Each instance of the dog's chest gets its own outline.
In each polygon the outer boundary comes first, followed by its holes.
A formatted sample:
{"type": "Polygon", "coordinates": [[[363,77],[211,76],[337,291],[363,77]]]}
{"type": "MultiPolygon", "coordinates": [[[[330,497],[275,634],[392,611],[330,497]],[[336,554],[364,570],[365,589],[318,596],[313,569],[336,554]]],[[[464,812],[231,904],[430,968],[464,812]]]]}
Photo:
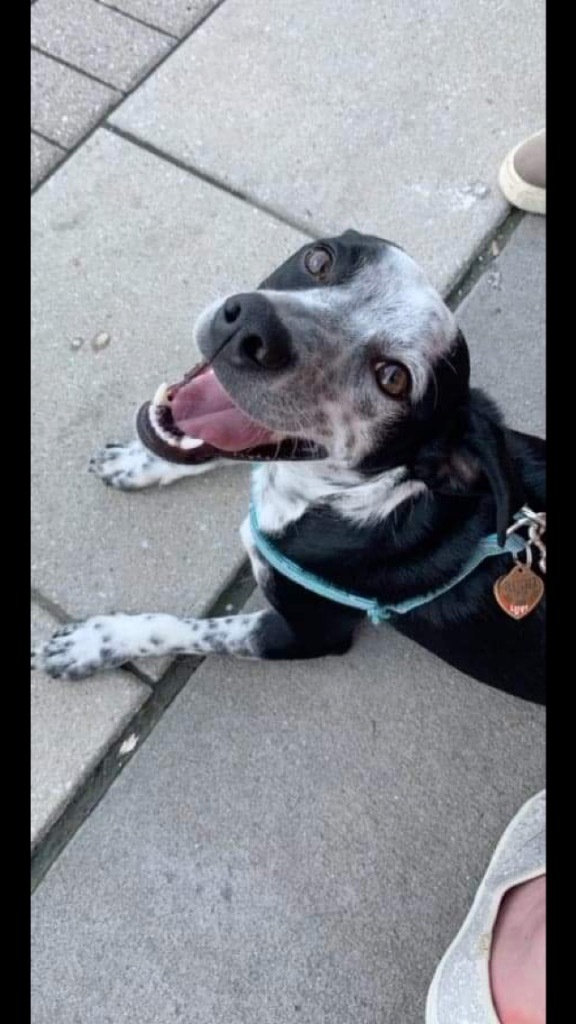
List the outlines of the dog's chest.
{"type": "Polygon", "coordinates": [[[265,591],[271,573],[271,569],[256,547],[254,541],[250,521],[250,517],[246,516],[241,525],[240,530],[240,537],[244,548],[249,558],[253,575],[259,587],[265,591]]]}
{"type": "MultiPolygon", "coordinates": [[[[260,529],[267,535],[274,537],[283,533],[290,524],[300,519],[315,502],[329,500],[330,496],[347,484],[336,484],[327,474],[305,467],[294,467],[285,464],[276,466],[261,466],[254,474],[252,486],[252,500],[257,503],[260,529]]],[[[264,591],[272,570],[255,545],[249,515],[241,524],[240,533],[241,541],[249,557],[253,574],[259,585],[264,591]]]]}
{"type": "MultiPolygon", "coordinates": [[[[323,505],[324,511],[331,509],[329,520],[323,519],[324,526],[328,521],[335,532],[334,541],[337,548],[337,539],[342,529],[359,528],[366,529],[371,520],[382,520],[403,500],[414,495],[424,485],[410,481],[402,481],[403,468],[392,470],[366,482],[357,471],[311,464],[294,466],[285,464],[260,466],[254,475],[252,486],[252,500],[256,506],[260,531],[274,541],[315,506],[323,505]]],[[[272,570],[256,545],[249,516],[245,518],[240,531],[241,540],[250,560],[253,573],[259,586],[265,590],[272,570]]]]}
{"type": "Polygon", "coordinates": [[[260,527],[265,534],[277,535],[283,532],[289,525],[302,517],[313,505],[318,503],[329,504],[340,494],[347,490],[358,481],[358,475],[353,471],[340,471],[336,473],[332,467],[315,464],[298,465],[284,464],[261,466],[254,475],[252,492],[253,500],[257,503],[260,527]]]}

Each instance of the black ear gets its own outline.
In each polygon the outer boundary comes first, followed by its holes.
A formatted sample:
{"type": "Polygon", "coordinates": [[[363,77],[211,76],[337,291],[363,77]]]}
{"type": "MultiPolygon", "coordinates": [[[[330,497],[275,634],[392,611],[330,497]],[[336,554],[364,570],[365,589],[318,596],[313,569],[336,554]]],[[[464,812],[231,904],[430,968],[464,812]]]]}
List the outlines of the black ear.
{"type": "Polygon", "coordinates": [[[468,452],[486,476],[494,497],[496,506],[496,528],[498,543],[503,546],[506,539],[506,531],[513,515],[524,502],[520,481],[507,446],[505,433],[501,426],[489,417],[475,410],[471,410],[469,432],[465,442],[468,452]]]}
{"type": "Polygon", "coordinates": [[[515,467],[507,445],[505,432],[500,414],[495,405],[479,391],[472,390],[466,406],[459,409],[449,431],[421,449],[415,468],[418,475],[434,492],[456,494],[480,494],[486,482],[493,494],[496,508],[496,531],[499,544],[503,547],[512,516],[524,502],[523,486],[515,467]]]}

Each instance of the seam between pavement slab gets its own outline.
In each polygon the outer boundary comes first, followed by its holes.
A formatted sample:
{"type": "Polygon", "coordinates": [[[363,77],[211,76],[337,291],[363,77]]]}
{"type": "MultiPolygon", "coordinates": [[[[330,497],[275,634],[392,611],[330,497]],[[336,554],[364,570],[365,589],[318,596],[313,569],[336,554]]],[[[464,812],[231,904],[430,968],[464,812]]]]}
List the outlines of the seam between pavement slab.
{"type": "Polygon", "coordinates": [[[31,128],[31,134],[39,138],[60,150],[64,153],[64,154],[68,152],[60,143],[49,137],[45,135],[36,128],[31,128]]]}
{"type": "Polygon", "coordinates": [[[106,3],[101,0],[95,0],[99,5],[113,11],[134,22],[161,34],[177,42],[179,41],[179,37],[154,24],[136,16],[116,6],[112,3],[106,3]]]}
{"type": "Polygon", "coordinates": [[[265,213],[274,219],[297,230],[312,239],[321,237],[322,232],[309,222],[303,222],[280,209],[259,200],[250,194],[235,188],[223,180],[206,173],[165,151],[123,129],[109,122],[105,122],[102,127],[111,133],[140,148],[152,155],[169,163],[181,170],[265,213]]]}
{"type": "Polygon", "coordinates": [[[63,623],[72,621],[72,617],[58,604],[49,597],[45,595],[35,587],[31,586],[31,601],[35,603],[44,610],[63,623]]]}
{"type": "MultiPolygon", "coordinates": [[[[158,681],[151,680],[130,662],[122,666],[122,670],[132,673],[149,686],[151,692],[149,696],[76,791],[61,814],[33,848],[31,855],[31,892],[35,890],[55,860],[84,821],[105,795],[113,781],[158,722],[167,709],[206,658],[192,655],[175,659],[158,681]]],[[[243,607],[255,589],[256,585],[247,559],[230,582],[220,593],[207,612],[207,617],[238,611],[243,607]]],[[[38,604],[67,622],[71,618],[40,594],[32,597],[38,604]]]]}
{"type": "Polygon", "coordinates": [[[468,262],[462,269],[444,297],[446,303],[453,312],[460,305],[486,270],[492,260],[499,256],[520,224],[525,215],[521,210],[514,208],[509,208],[503,219],[498,224],[473,252],[468,262]]]}
{"type": "MultiPolygon", "coordinates": [[[[45,176],[38,180],[31,190],[31,195],[35,194],[52,176],[58,169],[62,168],[69,158],[83,145],[87,142],[103,123],[116,109],[123,102],[153,74],[161,67],[163,63],[203,25],[222,5],[226,0],[217,0],[214,7],[209,10],[185,33],[179,38],[168,36],[175,39],[175,44],[135,83],[132,89],[123,92],[99,79],[83,69],[79,68],[63,59],[46,52],[38,47],[32,47],[44,56],[61,63],[108,88],[114,88],[119,93],[118,98],[78,141],[75,145],[66,151],[66,156],[55,165],[45,176]]],[[[146,26],[158,31],[157,26],[146,26]]],[[[128,16],[122,11],[116,11],[124,16],[128,16]]]]}
{"type": "MultiPolygon", "coordinates": [[[[74,621],[74,617],[69,614],[56,602],[36,588],[31,586],[31,602],[50,615],[56,620],[63,625],[70,623],[74,621]]],[[[131,674],[147,685],[153,687],[157,681],[149,677],[139,666],[132,662],[127,662],[122,666],[122,670],[131,674]]]]}
{"type": "MultiPolygon", "coordinates": [[[[293,217],[281,208],[262,202],[250,193],[236,188],[225,181],[203,171],[109,121],[105,121],[101,126],[113,134],[187,173],[261,211],[279,222],[295,229],[312,239],[322,238],[325,233],[317,226],[293,217]]],[[[515,231],[523,215],[521,211],[509,207],[504,213],[502,218],[495,226],[491,226],[479,243],[472,251],[468,260],[449,284],[444,297],[449,307],[453,309],[462,301],[482,274],[493,254],[490,249],[496,242],[499,252],[503,248],[511,234],[515,231]]],[[[116,108],[108,110],[109,118],[116,108]]]]}
{"type": "MultiPolygon", "coordinates": [[[[67,59],[60,56],[57,57],[37,44],[31,44],[31,51],[35,52],[56,63],[59,63],[78,73],[100,85],[119,93],[119,100],[123,99],[129,94],[123,92],[109,81],[104,80],[67,59]]],[[[83,136],[82,141],[87,137],[83,136]]]]}
{"type": "MultiPolygon", "coordinates": [[[[176,696],[191,682],[196,671],[206,659],[194,655],[175,658],[158,681],[153,681],[131,662],[121,667],[125,671],[130,671],[151,688],[151,694],[120,735],[76,792],[61,815],[33,849],[31,859],[31,887],[34,891],[68,842],[104,796],[115,779],[159,721],[176,696]]],[[[489,266],[492,259],[501,254],[524,218],[524,213],[513,209],[474,253],[444,299],[453,310],[460,304],[489,266]]],[[[205,614],[209,617],[236,612],[244,606],[256,588],[249,564],[246,559],[240,568],[222,589],[205,614]]],[[[70,621],[71,617],[61,608],[40,592],[34,589],[31,598],[61,621],[70,621]]]]}

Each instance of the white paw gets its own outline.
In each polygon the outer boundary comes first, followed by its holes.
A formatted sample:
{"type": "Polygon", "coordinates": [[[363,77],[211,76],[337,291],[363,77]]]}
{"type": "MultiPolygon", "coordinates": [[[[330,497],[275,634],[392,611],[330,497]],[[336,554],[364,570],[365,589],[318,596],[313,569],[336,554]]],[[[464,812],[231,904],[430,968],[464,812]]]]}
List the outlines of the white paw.
{"type": "Polygon", "coordinates": [[[123,490],[132,490],[141,489],[161,483],[161,468],[163,464],[154,454],[146,450],[137,439],[127,444],[111,444],[97,451],[90,460],[89,471],[96,475],[106,484],[112,487],[123,490]]]}
{"type": "Polygon", "coordinates": [[[215,459],[198,465],[189,465],[170,463],[158,457],[144,447],[138,439],[126,444],[110,444],[95,453],[89,462],[89,471],[100,478],[106,485],[125,491],[144,489],[153,486],[165,486],[185,477],[199,475],[214,468],[219,464],[219,460],[215,459]]]}
{"type": "Polygon", "coordinates": [[[79,623],[71,623],[57,630],[49,640],[32,651],[32,669],[42,670],[53,678],[76,680],[86,677],[104,668],[114,668],[124,663],[127,659],[127,653],[123,652],[114,635],[113,620],[110,616],[98,616],[79,623]]]}

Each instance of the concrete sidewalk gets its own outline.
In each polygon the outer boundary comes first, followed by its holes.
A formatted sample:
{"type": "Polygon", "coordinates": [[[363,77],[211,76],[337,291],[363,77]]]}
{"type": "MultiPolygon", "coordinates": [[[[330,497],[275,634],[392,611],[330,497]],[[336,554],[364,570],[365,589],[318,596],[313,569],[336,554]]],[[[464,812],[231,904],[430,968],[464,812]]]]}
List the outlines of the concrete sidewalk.
{"type": "Polygon", "coordinates": [[[211,12],[220,0],[67,0],[31,0],[31,185],[35,188],[82,140],[157,64],[211,12]]]}
{"type": "MultiPolygon", "coordinates": [[[[190,325],[204,304],[226,291],[251,286],[307,238],[352,226],[372,230],[406,245],[446,292],[508,212],[495,183],[499,163],[510,146],[540,125],[543,114],[543,6],[534,0],[527,5],[533,29],[518,36],[515,13],[494,0],[403,3],[225,0],[197,29],[162,26],[159,12],[182,18],[185,4],[137,0],[106,4],[82,0],[142,29],[185,38],[156,70],[117,71],[105,84],[126,94],[61,141],[71,147],[102,118],[86,143],[73,151],[33,196],[33,630],[38,639],[58,621],[115,609],[203,613],[218,600],[234,606],[243,599],[234,582],[242,557],[236,531],[246,502],[246,473],[238,468],[161,491],[129,496],[108,491],[85,471],[91,449],[129,436],[134,409],[163,380],[179,376],[195,362],[190,325]]],[[[351,659],[295,668],[204,663],[145,744],[145,733],[182,682],[186,665],[143,663],[76,686],[33,678],[33,852],[45,861],[77,821],[72,807],[127,763],[120,777],[56,863],[34,897],[34,1022],[200,1021],[204,1024],[298,1020],[312,1024],[420,1020],[426,977],[466,907],[493,841],[518,804],[543,782],[543,713],[467,681],[387,630],[368,634],[351,659]],[[526,760],[523,776],[508,774],[509,759],[526,760]]],[[[505,402],[512,426],[543,432],[543,222],[526,217],[497,258],[488,250],[485,273],[463,304],[461,318],[472,345],[475,380],[505,402]]],[[[53,24],[49,0],[36,0],[44,31],[38,55],[69,65],[74,44],[79,73],[92,76],[103,51],[61,21],[72,5],[53,5],[61,20],[53,24]]]]}
{"type": "MultiPolygon", "coordinates": [[[[469,680],[386,627],[366,627],[362,640],[346,658],[270,666],[213,659],[204,663],[41,884],[33,900],[33,1021],[37,1024],[102,1024],[110,1020],[154,1024],[185,1020],[191,1024],[375,1024],[385,1021],[421,1024],[426,991],[435,965],[465,915],[498,836],[521,803],[545,784],[544,711],[469,680]]],[[[458,316],[472,348],[475,381],[505,402],[514,426],[543,433],[544,221],[527,217],[463,303],[458,316]]],[[[54,702],[82,701],[80,686],[54,702]]],[[[112,700],[112,680],[103,680],[104,700],[112,700]]]]}

